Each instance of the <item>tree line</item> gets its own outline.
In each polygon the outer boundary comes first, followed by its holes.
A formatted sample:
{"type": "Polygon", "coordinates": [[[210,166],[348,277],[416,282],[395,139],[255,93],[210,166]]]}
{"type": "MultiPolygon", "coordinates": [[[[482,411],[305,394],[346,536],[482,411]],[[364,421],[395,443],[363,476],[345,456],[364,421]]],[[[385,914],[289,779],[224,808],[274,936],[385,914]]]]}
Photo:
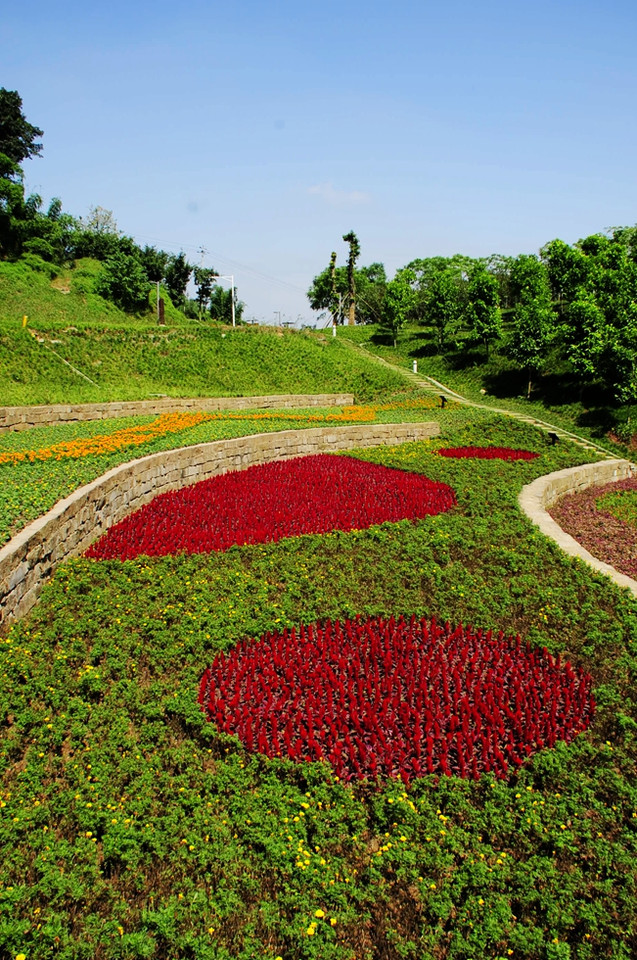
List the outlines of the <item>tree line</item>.
{"type": "MultiPolygon", "coordinates": [[[[231,322],[233,292],[217,285],[217,270],[189,263],[184,253],[175,254],[147,245],[142,247],[119,230],[112,213],[99,206],[92,207],[87,217],[76,217],[64,212],[60,198],[54,198],[45,210],[41,195],[25,193],[22,164],[27,158],[41,156],[43,131],[26,120],[18,92],[0,88],[0,260],[21,260],[36,269],[66,265],[87,257],[100,261],[102,269],[94,291],[129,313],[143,312],[149,308],[149,295],[152,285],[160,283],[173,304],[187,316],[201,318],[205,314],[224,322],[231,322]],[[193,300],[187,297],[187,287],[192,278],[197,295],[193,300]]],[[[236,320],[241,321],[244,304],[238,300],[235,288],[234,293],[236,320]]]]}
{"type": "Polygon", "coordinates": [[[567,361],[582,386],[599,382],[612,389],[618,401],[637,398],[637,227],[619,227],[584,238],[572,245],[553,239],[536,254],[475,258],[459,255],[412,260],[389,281],[382,263],[350,268],[336,266],[334,253],[329,267],[315,277],[307,296],[313,309],[327,311],[335,323],[342,323],[355,303],[357,323],[375,323],[395,343],[406,323],[427,327],[438,352],[483,350],[486,360],[494,348],[527,372],[527,395],[531,394],[532,382],[550,363],[567,361]]]}

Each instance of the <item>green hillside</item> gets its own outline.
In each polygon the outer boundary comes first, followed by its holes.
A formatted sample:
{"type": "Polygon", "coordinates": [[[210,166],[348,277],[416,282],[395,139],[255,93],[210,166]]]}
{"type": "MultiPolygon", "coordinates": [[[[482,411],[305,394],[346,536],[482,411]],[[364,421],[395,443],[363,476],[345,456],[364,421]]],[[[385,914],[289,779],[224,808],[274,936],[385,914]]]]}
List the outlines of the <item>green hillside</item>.
{"type": "Polygon", "coordinates": [[[415,360],[419,376],[434,379],[470,400],[495,409],[506,409],[543,420],[616,449],[619,455],[633,455],[637,444],[637,402],[619,402],[607,384],[600,382],[582,385],[568,364],[556,354],[551,357],[544,371],[535,375],[531,400],[526,397],[527,379],[526,372],[509,359],[501,348],[492,347],[488,359],[481,344],[469,348],[450,341],[443,353],[439,352],[432,330],[421,325],[405,325],[398,337],[396,347],[377,325],[339,327],[338,338],[346,341],[362,356],[374,355],[406,371],[412,371],[415,360]]]}
{"type": "Polygon", "coordinates": [[[82,260],[76,269],[61,271],[53,276],[31,269],[24,262],[0,265],[0,405],[145,399],[160,394],[172,396],[236,396],[290,393],[353,392],[358,402],[406,388],[402,377],[364,356],[353,353],[346,343],[293,331],[243,326],[231,329],[209,321],[204,324],[189,320],[169,305],[166,326],[158,326],[150,308],[148,316],[129,317],[91,291],[99,264],[82,260]],[[28,316],[27,326],[23,328],[22,316],[28,316]]]}

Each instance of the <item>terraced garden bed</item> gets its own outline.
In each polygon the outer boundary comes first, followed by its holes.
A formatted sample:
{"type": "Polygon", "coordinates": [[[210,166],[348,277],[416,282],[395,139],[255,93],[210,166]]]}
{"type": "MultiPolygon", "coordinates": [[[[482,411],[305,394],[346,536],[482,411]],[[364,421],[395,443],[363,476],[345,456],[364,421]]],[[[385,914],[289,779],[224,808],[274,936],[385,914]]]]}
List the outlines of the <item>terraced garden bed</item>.
{"type": "MultiPolygon", "coordinates": [[[[590,459],[590,452],[563,444],[550,449],[543,435],[524,425],[465,410],[442,416],[444,445],[505,447],[540,454],[531,460],[441,458],[439,441],[358,452],[354,460],[417,474],[454,489],[456,505],[446,512],[343,531],[312,533],[206,553],[100,560],[81,558],[61,567],[30,617],[13,628],[1,652],[0,953],[36,960],[115,957],[364,960],[411,958],[629,958],[637,952],[636,868],[637,834],[636,744],[637,602],[542,537],[518,509],[516,498],[522,485],[543,474],[590,459]],[[565,738],[534,737],[535,748],[504,768],[477,758],[476,777],[462,775],[454,748],[428,773],[426,732],[422,767],[402,778],[400,761],[350,775],[324,760],[265,749],[222,725],[202,677],[239,651],[309,625],[387,623],[438,623],[469,662],[482,637],[503,635],[503,658],[516,648],[553,670],[566,664],[596,703],[565,738]]],[[[422,631],[409,656],[428,649],[422,631]]],[[[566,710],[566,694],[559,686],[556,710],[566,710]]],[[[395,682],[410,679],[405,666],[395,682]]],[[[497,748],[505,756],[507,732],[497,748]]],[[[400,697],[391,716],[400,720],[400,697]]]]}

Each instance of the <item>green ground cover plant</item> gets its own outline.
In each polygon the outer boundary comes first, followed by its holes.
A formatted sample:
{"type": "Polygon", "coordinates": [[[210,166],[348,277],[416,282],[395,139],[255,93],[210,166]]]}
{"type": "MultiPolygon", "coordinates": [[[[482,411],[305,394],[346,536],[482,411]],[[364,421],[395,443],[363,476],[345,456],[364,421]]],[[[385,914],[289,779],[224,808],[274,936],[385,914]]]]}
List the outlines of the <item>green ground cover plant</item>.
{"type": "Polygon", "coordinates": [[[326,338],[316,338],[297,331],[278,331],[249,326],[226,329],[213,321],[160,327],[155,322],[103,315],[101,324],[76,317],[67,297],[63,319],[42,323],[34,316],[23,329],[21,317],[8,320],[0,316],[0,366],[3,372],[0,396],[2,405],[22,405],[42,403],[69,403],[145,399],[158,395],[181,396],[240,396],[288,393],[352,392],[360,402],[405,388],[402,376],[350,350],[346,343],[326,338]]]}
{"type": "Polygon", "coordinates": [[[455,488],[459,505],[447,514],[346,533],[302,537],[214,554],[119,562],[76,559],[60,568],[35,609],[2,643],[0,671],[1,772],[0,951],[7,957],[47,958],[265,958],[341,960],[525,957],[540,960],[631,958],[637,950],[635,895],[637,835],[636,743],[637,602],[540,535],[516,506],[520,486],[543,473],[592,459],[590,451],[564,444],[550,448],[539,431],[477,411],[462,410],[444,422],[445,444],[521,447],[541,454],[532,461],[454,460],[436,455],[440,440],[358,452],[361,459],[424,473],[455,488]],[[217,652],[270,630],[321,619],[392,613],[430,617],[518,634],[592,673],[598,710],[592,727],[572,743],[541,751],[508,780],[422,777],[408,790],[396,781],[343,785],[324,764],[297,764],[251,754],[207,721],[196,703],[199,680],[217,652]]]}
{"type": "Polygon", "coordinates": [[[637,529],[637,491],[633,490],[626,490],[618,493],[609,493],[599,498],[597,502],[599,509],[608,511],[621,521],[637,529]]]}

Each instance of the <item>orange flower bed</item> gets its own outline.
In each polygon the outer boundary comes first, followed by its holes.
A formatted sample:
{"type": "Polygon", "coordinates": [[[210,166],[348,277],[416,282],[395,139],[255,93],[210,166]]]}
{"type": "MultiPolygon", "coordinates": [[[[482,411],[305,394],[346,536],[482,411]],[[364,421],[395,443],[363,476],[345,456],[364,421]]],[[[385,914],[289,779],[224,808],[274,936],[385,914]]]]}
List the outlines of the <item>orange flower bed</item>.
{"type": "Polygon", "coordinates": [[[204,413],[178,413],[162,415],[151,423],[122,429],[111,434],[60,442],[49,447],[34,450],[18,451],[0,454],[0,464],[9,463],[43,461],[51,459],[80,458],[111,453],[127,447],[143,445],[156,437],[171,433],[177,433],[194,426],[210,418],[204,413]]]}
{"type": "Polygon", "coordinates": [[[399,409],[433,409],[438,404],[433,400],[422,399],[386,404],[354,405],[343,407],[341,413],[293,413],[285,411],[251,411],[178,413],[164,414],[151,423],[122,429],[112,433],[60,442],[47,447],[30,450],[0,453],[0,465],[71,458],[80,458],[103,455],[130,447],[141,446],[160,436],[172,433],[178,433],[208,421],[270,421],[305,422],[309,424],[332,423],[369,423],[375,420],[378,412],[399,409]]]}

